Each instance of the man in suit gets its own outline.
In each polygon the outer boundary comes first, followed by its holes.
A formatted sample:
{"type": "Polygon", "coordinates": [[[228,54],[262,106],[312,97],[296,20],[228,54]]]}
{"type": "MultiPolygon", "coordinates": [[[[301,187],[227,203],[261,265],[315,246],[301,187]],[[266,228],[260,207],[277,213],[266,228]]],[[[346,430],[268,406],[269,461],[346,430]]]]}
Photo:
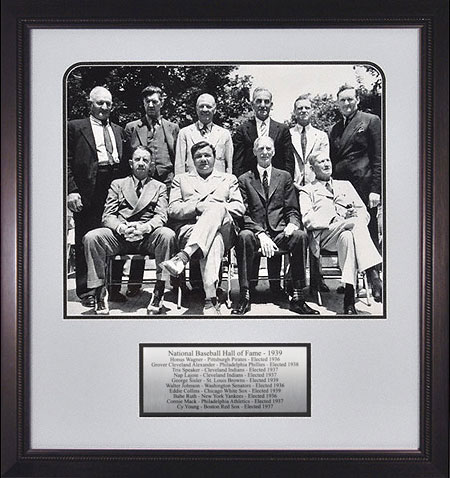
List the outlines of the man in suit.
{"type": "MultiPolygon", "coordinates": [[[[295,160],[294,186],[298,189],[302,186],[309,183],[315,179],[315,176],[311,166],[311,161],[319,156],[324,155],[329,158],[329,141],[328,134],[312,126],[311,121],[313,110],[309,94],[304,94],[299,96],[294,103],[294,113],[297,125],[290,129],[295,160]]],[[[318,290],[322,292],[329,292],[329,289],[323,280],[319,260],[317,264],[318,272],[317,277],[311,277],[310,285],[311,291],[318,290]]]]}
{"type": "Polygon", "coordinates": [[[382,151],[381,142],[381,122],[378,116],[358,110],[359,99],[356,87],[344,85],[338,89],[337,98],[337,103],[343,118],[333,126],[330,132],[330,157],[332,162],[335,179],[341,179],[350,181],[368,209],[370,215],[369,230],[373,241],[378,246],[378,232],[377,209],[381,202],[381,155],[382,151]]]}
{"type": "Polygon", "coordinates": [[[220,315],[220,304],[217,298],[217,289],[222,260],[225,251],[232,247],[235,237],[235,220],[243,216],[244,208],[236,177],[230,174],[214,171],[215,157],[215,151],[213,146],[204,140],[192,146],[191,153],[196,171],[175,175],[170,195],[169,210],[170,226],[175,230],[181,251],[173,258],[161,264],[173,277],[181,274],[192,256],[198,257],[200,261],[200,267],[205,293],[204,315],[220,315]]]}
{"type": "Polygon", "coordinates": [[[127,166],[123,158],[123,149],[124,133],[121,127],[109,121],[112,105],[112,95],[105,87],[97,86],[89,94],[90,116],[87,118],[68,121],[68,167],[67,172],[68,186],[67,207],[72,211],[75,224],[75,237],[76,293],[85,307],[93,307],[95,302],[93,292],[87,285],[87,269],[82,241],[83,236],[89,231],[101,226],[101,220],[107,194],[111,181],[125,175],[127,166]]]}
{"type": "Polygon", "coordinates": [[[381,263],[381,257],[371,238],[367,226],[370,217],[362,200],[350,182],[332,179],[332,162],[325,156],[313,158],[311,165],[316,176],[314,181],[302,187],[300,191],[300,208],[304,226],[310,233],[310,249],[313,255],[318,257],[321,248],[331,251],[337,251],[339,264],[342,272],[342,281],[345,285],[344,300],[344,314],[353,315],[357,314],[355,307],[355,287],[358,270],[365,271],[372,284],[373,297],[377,301],[381,301],[382,293],[382,286],[376,266],[381,263]]]}
{"type": "MultiPolygon", "coordinates": [[[[125,126],[125,134],[127,143],[128,155],[128,160],[131,156],[131,152],[139,145],[147,146],[151,151],[156,164],[154,176],[155,179],[165,184],[169,193],[174,173],[175,156],[176,144],[179,131],[178,125],[165,119],[161,115],[161,109],[164,104],[164,97],[161,88],[154,86],[147,86],[142,90],[141,95],[145,115],[141,119],[130,122],[125,126]]],[[[144,264],[140,261],[133,260],[131,265],[130,272],[130,278],[132,283],[137,284],[142,281],[144,269],[144,264]]],[[[140,287],[139,285],[128,286],[126,294],[129,298],[135,296],[139,293],[140,287]]]]}
{"type": "Polygon", "coordinates": [[[313,111],[309,93],[299,96],[294,103],[294,113],[297,124],[290,130],[292,140],[295,162],[294,185],[297,189],[306,184],[312,181],[315,177],[310,164],[311,159],[323,154],[329,158],[329,142],[327,133],[311,126],[311,119],[313,111]]]}
{"type": "Polygon", "coordinates": [[[160,263],[172,256],[175,250],[175,233],[170,229],[163,226],[167,220],[167,189],[164,184],[152,178],[150,172],[154,167],[150,150],[145,146],[138,146],[135,150],[129,163],[132,171],[130,176],[112,181],[108,195],[103,216],[103,227],[88,232],[83,239],[88,270],[88,286],[95,291],[95,310],[98,315],[109,315],[108,293],[105,287],[105,278],[106,256],[124,253],[154,254],[156,265],[156,284],[147,311],[148,315],[161,313],[165,282],[169,276],[161,270],[160,263]]]}
{"type": "Polygon", "coordinates": [[[214,115],[216,111],[216,102],[212,95],[206,93],[199,96],[196,103],[196,108],[198,121],[181,129],[178,137],[176,146],[175,169],[175,174],[195,171],[195,167],[191,155],[191,147],[196,143],[203,141],[207,141],[214,146],[216,152],[215,171],[232,173],[233,145],[229,131],[213,123],[214,115]]]}
{"type": "Polygon", "coordinates": [[[250,281],[253,277],[254,259],[259,249],[262,256],[267,257],[269,276],[272,293],[276,299],[283,298],[283,293],[279,285],[280,271],[280,262],[275,254],[279,249],[289,252],[293,287],[293,296],[290,302],[290,310],[300,314],[318,314],[318,311],[311,309],[305,301],[303,290],[305,286],[305,266],[307,242],[307,234],[300,229],[301,222],[296,191],[289,173],[271,166],[275,152],[274,142],[271,137],[264,136],[255,140],[254,151],[257,161],[255,169],[240,176],[239,185],[245,206],[243,226],[239,234],[236,246],[240,291],[240,298],[237,307],[232,310],[232,315],[242,315],[250,310],[250,281]]]}
{"type": "Polygon", "coordinates": [[[275,146],[275,155],[272,161],[274,167],[287,171],[293,178],[295,166],[290,133],[289,129],[286,125],[277,122],[270,118],[270,112],[273,105],[271,92],[264,88],[257,88],[254,90],[252,98],[252,106],[255,116],[254,118],[245,122],[238,127],[233,139],[234,146],[233,167],[233,174],[238,177],[247,171],[254,169],[256,166],[256,159],[253,151],[253,147],[255,139],[262,136],[268,136],[273,139],[275,146]]]}
{"type": "MultiPolygon", "coordinates": [[[[196,107],[198,121],[180,130],[178,137],[176,146],[175,169],[175,174],[179,174],[187,172],[191,172],[196,171],[191,154],[191,149],[193,145],[201,141],[207,141],[214,146],[216,155],[215,164],[215,170],[219,172],[226,172],[231,174],[232,170],[233,148],[232,140],[229,131],[213,123],[214,116],[216,109],[216,103],[214,97],[209,94],[202,94],[197,98],[196,107]]],[[[202,280],[198,261],[194,261],[190,266],[190,282],[193,289],[201,289],[202,280]]]]}

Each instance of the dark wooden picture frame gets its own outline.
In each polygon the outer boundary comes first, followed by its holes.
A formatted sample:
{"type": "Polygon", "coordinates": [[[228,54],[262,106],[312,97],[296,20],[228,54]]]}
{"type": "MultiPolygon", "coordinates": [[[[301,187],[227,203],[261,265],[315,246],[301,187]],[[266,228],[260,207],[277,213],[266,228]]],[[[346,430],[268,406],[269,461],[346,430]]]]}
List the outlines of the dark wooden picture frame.
{"type": "Polygon", "coordinates": [[[400,1],[383,6],[364,0],[357,2],[346,0],[340,4],[327,0],[306,5],[301,2],[261,2],[254,8],[247,2],[228,2],[220,10],[196,0],[177,7],[169,2],[156,1],[146,5],[132,1],[113,0],[96,4],[51,1],[3,0],[2,5],[2,314],[2,476],[93,476],[268,476],[384,476],[448,476],[448,296],[448,4],[447,0],[400,1]],[[420,103],[421,199],[421,280],[420,315],[421,323],[420,446],[418,450],[350,451],[262,451],[192,450],[188,451],[88,450],[36,450],[29,447],[29,414],[30,372],[28,364],[29,284],[29,199],[27,167],[30,161],[29,144],[29,41],[31,28],[115,28],[143,27],[150,28],[200,27],[209,28],[295,28],[330,27],[347,28],[390,27],[419,28],[421,33],[420,103]]]}

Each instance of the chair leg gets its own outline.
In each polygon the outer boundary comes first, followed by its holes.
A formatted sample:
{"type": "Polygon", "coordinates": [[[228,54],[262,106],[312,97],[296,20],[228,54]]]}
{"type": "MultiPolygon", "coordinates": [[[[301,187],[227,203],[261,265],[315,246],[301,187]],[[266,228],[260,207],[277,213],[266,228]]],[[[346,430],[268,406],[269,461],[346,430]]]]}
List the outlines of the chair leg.
{"type": "Polygon", "coordinates": [[[177,309],[181,309],[182,295],[182,293],[181,282],[178,287],[177,294],[177,309]]]}
{"type": "Polygon", "coordinates": [[[320,307],[321,306],[323,305],[320,291],[321,290],[317,289],[317,303],[320,307]]]}
{"type": "Polygon", "coordinates": [[[232,262],[232,256],[230,250],[228,253],[228,260],[227,279],[227,307],[229,308],[228,306],[231,305],[231,284],[233,268],[232,262]]]}
{"type": "Polygon", "coordinates": [[[364,287],[366,290],[366,302],[367,306],[371,306],[372,304],[371,292],[369,289],[369,287],[366,273],[364,271],[362,274],[364,287]]]}

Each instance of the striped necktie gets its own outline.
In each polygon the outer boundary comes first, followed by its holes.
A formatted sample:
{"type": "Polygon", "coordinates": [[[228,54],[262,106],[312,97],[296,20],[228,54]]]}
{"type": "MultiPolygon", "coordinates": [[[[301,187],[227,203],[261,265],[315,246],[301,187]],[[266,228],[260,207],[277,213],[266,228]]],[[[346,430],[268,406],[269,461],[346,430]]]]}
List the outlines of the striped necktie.
{"type": "Polygon", "coordinates": [[[138,198],[140,197],[142,190],[143,186],[142,181],[139,181],[137,186],[136,189],[136,194],[138,198]]]}
{"type": "Polygon", "coordinates": [[[106,120],[105,122],[103,122],[102,121],[105,146],[108,158],[108,164],[113,165],[115,162],[113,156],[113,146],[110,134],[108,129],[108,125],[106,120]]]}
{"type": "Polygon", "coordinates": [[[262,137],[264,136],[268,136],[268,129],[267,124],[264,120],[261,124],[260,132],[260,136],[262,137]]]}

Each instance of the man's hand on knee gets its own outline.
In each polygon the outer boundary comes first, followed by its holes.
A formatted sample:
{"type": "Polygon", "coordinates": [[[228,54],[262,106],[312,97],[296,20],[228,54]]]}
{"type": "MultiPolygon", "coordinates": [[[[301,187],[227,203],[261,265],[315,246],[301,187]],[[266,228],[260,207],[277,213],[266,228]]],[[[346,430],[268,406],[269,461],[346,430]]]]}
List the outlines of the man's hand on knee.
{"type": "Polygon", "coordinates": [[[260,244],[261,254],[265,257],[272,258],[278,249],[277,245],[273,242],[271,238],[265,233],[262,233],[257,236],[260,242],[260,244]]]}

